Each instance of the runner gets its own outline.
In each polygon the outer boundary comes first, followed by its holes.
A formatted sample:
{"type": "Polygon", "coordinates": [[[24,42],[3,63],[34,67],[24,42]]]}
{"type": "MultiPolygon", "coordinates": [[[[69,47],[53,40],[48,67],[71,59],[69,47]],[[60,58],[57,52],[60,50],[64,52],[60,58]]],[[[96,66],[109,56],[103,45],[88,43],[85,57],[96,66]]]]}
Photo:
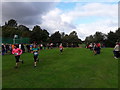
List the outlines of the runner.
{"type": "Polygon", "coordinates": [[[95,42],[93,47],[94,55],[97,55],[97,49],[98,49],[96,44],[95,42]]]}
{"type": "Polygon", "coordinates": [[[99,43],[97,43],[97,54],[98,54],[102,53],[100,52],[101,50],[101,44],[99,43]]]}
{"type": "Polygon", "coordinates": [[[39,50],[36,45],[33,45],[32,52],[34,56],[34,67],[36,67],[36,64],[38,60],[39,62],[38,55],[39,50]]]}
{"type": "Polygon", "coordinates": [[[4,55],[6,50],[5,51],[5,46],[6,45],[2,44],[2,55],[4,55]]]}
{"type": "Polygon", "coordinates": [[[117,42],[116,41],[116,45],[115,45],[113,53],[114,53],[114,58],[117,59],[120,57],[119,55],[120,49],[119,43],[117,42]]]}
{"type": "Polygon", "coordinates": [[[30,49],[30,53],[32,51],[33,45],[31,44],[29,45],[30,49]]]}
{"type": "Polygon", "coordinates": [[[90,43],[89,48],[92,52],[93,49],[93,45],[94,44],[90,43]]]}
{"type": "Polygon", "coordinates": [[[60,50],[61,55],[63,51],[63,47],[62,44],[60,44],[59,48],[60,50]]]}
{"type": "Polygon", "coordinates": [[[18,64],[20,61],[23,65],[23,60],[20,60],[20,55],[22,54],[22,50],[18,48],[17,49],[17,45],[14,45],[14,49],[12,50],[12,54],[16,55],[15,56],[16,61],[16,65],[15,68],[18,68],[18,64]]]}

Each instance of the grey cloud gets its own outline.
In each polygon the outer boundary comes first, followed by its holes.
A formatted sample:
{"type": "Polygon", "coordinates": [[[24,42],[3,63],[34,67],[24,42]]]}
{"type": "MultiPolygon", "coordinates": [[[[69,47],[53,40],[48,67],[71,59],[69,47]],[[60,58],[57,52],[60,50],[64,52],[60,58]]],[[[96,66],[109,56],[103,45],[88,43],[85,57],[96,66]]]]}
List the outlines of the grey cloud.
{"type": "Polygon", "coordinates": [[[32,25],[39,24],[43,21],[41,21],[41,17],[35,16],[26,16],[28,17],[19,18],[19,24],[32,25]]]}
{"type": "Polygon", "coordinates": [[[50,10],[54,8],[55,4],[54,2],[3,2],[2,5],[2,19],[3,23],[7,20],[12,19],[16,19],[18,22],[19,23],[27,25],[31,25],[41,23],[41,16],[46,13],[50,10]]]}

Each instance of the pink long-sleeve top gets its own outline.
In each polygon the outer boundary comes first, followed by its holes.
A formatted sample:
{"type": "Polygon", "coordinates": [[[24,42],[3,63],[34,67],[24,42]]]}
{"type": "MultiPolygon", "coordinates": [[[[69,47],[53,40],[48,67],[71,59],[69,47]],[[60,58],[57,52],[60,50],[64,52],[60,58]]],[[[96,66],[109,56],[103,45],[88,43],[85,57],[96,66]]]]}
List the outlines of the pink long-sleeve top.
{"type": "Polygon", "coordinates": [[[12,50],[12,55],[13,53],[16,57],[17,56],[22,54],[22,50],[18,48],[12,50]]]}

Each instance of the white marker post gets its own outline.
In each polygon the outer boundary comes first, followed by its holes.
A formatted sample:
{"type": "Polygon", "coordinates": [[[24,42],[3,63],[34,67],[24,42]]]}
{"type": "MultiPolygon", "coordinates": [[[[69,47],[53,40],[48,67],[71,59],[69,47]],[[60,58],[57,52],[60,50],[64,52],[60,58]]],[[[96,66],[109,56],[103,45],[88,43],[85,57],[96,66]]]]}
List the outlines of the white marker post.
{"type": "Polygon", "coordinates": [[[18,35],[14,35],[13,42],[14,45],[15,43],[15,39],[18,38],[18,35]]]}

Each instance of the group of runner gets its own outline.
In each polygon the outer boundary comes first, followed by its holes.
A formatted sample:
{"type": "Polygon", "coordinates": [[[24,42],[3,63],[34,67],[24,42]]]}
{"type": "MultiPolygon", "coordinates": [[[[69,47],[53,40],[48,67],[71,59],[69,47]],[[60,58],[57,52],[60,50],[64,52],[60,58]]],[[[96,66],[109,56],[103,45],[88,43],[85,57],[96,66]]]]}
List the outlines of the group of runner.
{"type": "MultiPolygon", "coordinates": [[[[8,54],[12,54],[12,51],[14,47],[14,44],[9,44],[5,43],[7,44],[2,44],[0,47],[0,53],[3,55],[8,54]]],[[[19,44],[19,48],[22,49],[23,53],[26,52],[30,52],[31,48],[33,45],[34,44],[19,44]]],[[[40,50],[45,49],[52,49],[53,47],[53,43],[41,44],[43,43],[39,44],[38,43],[38,48],[39,46],[40,50]]]]}
{"type": "Polygon", "coordinates": [[[86,48],[88,48],[95,53],[93,54],[95,55],[102,53],[101,52],[101,44],[99,43],[91,43],[87,45],[86,48]]]}
{"type": "MultiPolygon", "coordinates": [[[[21,58],[20,57],[23,52],[23,51],[20,44],[16,44],[12,46],[11,49],[11,53],[14,54],[16,60],[16,64],[15,68],[18,68],[18,63],[22,63],[23,65],[24,61],[19,59],[21,58]]],[[[30,43],[30,47],[29,45],[30,49],[29,52],[32,53],[33,53],[34,62],[34,66],[35,68],[38,61],[39,63],[39,57],[38,59],[39,52],[41,49],[39,46],[41,45],[31,44],[30,43]]],[[[95,53],[93,54],[96,55],[101,53],[101,44],[99,43],[91,43],[85,47],[88,48],[95,53]]],[[[118,42],[117,41],[113,51],[114,55],[115,60],[116,59],[120,58],[120,43],[118,42]]],[[[59,46],[60,53],[62,54],[63,50],[63,47],[62,42],[59,46]]]]}
{"type": "MultiPolygon", "coordinates": [[[[15,44],[14,47],[13,51],[12,49],[12,54],[14,54],[16,60],[16,64],[15,68],[18,68],[18,64],[21,63],[23,64],[25,62],[22,60],[20,60],[20,57],[23,52],[22,49],[20,49],[18,44],[15,44]]],[[[31,53],[33,53],[34,62],[34,66],[35,68],[38,61],[39,63],[39,58],[38,57],[40,49],[39,50],[38,45],[34,44],[33,44],[30,50],[31,53]]],[[[63,47],[62,44],[60,44],[59,48],[60,50],[61,55],[63,51],[63,47]]]]}
{"type": "MultiPolygon", "coordinates": [[[[102,53],[101,52],[101,44],[99,43],[91,43],[87,45],[86,44],[86,48],[88,48],[95,53],[93,54],[95,55],[102,53]]],[[[116,42],[116,44],[113,51],[114,57],[116,59],[120,58],[120,42],[116,42]]],[[[103,46],[102,45],[102,47],[103,47],[103,46]]],[[[105,47],[105,46],[104,45],[104,47],[105,47]]]]}

